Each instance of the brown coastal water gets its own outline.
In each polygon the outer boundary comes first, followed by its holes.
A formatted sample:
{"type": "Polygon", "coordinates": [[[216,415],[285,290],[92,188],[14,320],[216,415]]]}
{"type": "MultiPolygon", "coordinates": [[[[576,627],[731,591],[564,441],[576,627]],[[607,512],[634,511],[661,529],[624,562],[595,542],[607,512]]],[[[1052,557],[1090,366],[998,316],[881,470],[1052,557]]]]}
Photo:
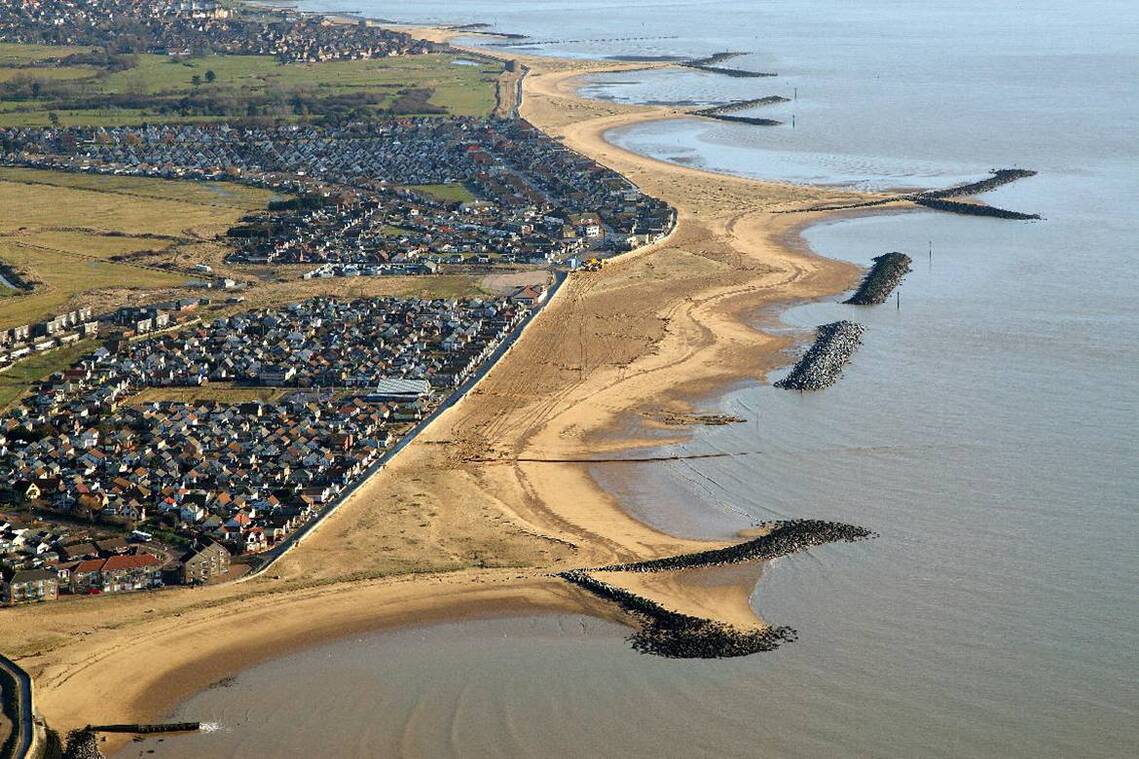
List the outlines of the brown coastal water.
{"type": "MultiPolygon", "coordinates": [[[[693,439],[661,453],[761,452],[757,455],[594,468],[596,478],[640,518],[676,535],[725,536],[762,519],[803,517],[851,521],[882,533],[874,543],[826,546],[769,565],[753,601],[766,620],[798,628],[800,640],[769,654],[728,661],[678,663],[629,651],[622,628],[585,618],[559,616],[453,623],[346,640],[256,667],[181,704],[174,717],[218,723],[213,733],[129,745],[122,756],[153,749],[157,757],[849,757],[1118,757],[1139,755],[1139,604],[1135,604],[1139,396],[1137,219],[1131,207],[1139,193],[1139,105],[1139,12],[1127,1],[1047,2],[1016,8],[970,0],[949,6],[912,2],[629,2],[422,2],[404,16],[373,0],[351,8],[406,21],[489,22],[543,40],[593,40],[636,35],[643,41],[560,43],[525,51],[583,55],[706,55],[723,49],[754,51],[731,65],[780,72],[776,80],[732,79],[688,71],[627,73],[592,81],[590,95],[630,101],[707,102],[798,92],[798,100],[763,110],[786,126],[761,128],[689,120],[640,126],[610,135],[618,144],[668,160],[756,176],[873,187],[945,186],[1015,164],[1041,173],[985,197],[997,206],[1042,213],[1047,221],[1029,224],[916,212],[826,223],[806,231],[813,250],[863,264],[886,250],[906,250],[916,261],[901,290],[901,305],[858,310],[831,301],[753,317],[770,328],[801,331],[843,317],[867,326],[863,347],[835,388],[805,397],[746,382],[703,402],[703,411],[741,416],[745,424],[694,430],[693,439]]],[[[345,8],[340,0],[321,0],[305,7],[345,8]]]]}

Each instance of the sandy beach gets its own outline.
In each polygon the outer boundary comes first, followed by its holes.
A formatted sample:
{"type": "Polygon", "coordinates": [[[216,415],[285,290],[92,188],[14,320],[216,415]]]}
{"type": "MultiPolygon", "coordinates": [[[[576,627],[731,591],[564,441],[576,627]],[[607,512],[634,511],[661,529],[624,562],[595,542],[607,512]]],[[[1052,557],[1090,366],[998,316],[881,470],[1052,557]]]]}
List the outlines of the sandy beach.
{"type": "MultiPolygon", "coordinates": [[[[528,58],[522,115],[573,148],[624,174],[678,210],[678,227],[665,241],[619,257],[599,272],[573,275],[518,343],[471,394],[443,416],[266,575],[226,585],[90,599],[72,599],[2,613],[3,649],[35,678],[38,709],[51,726],[62,731],[89,723],[157,720],[186,696],[258,662],[322,641],[383,627],[481,615],[560,610],[621,619],[613,609],[549,575],[559,570],[662,556],[721,545],[667,535],[636,521],[592,481],[584,461],[648,442],[639,423],[667,412],[684,415],[712,391],[743,379],[761,380],[769,369],[783,363],[791,338],[759,332],[747,323],[761,309],[840,293],[857,283],[858,268],[811,255],[798,235],[825,215],[776,213],[816,205],[864,200],[873,196],[838,190],[744,180],[660,162],[625,151],[604,141],[607,131],[639,121],[685,116],[672,108],[623,106],[586,100],[574,94],[581,74],[631,68],[631,64],[528,58]]],[[[745,626],[762,626],[749,607],[747,591],[759,572],[734,572],[722,583],[697,573],[634,579],[607,572],[606,581],[626,586],[669,607],[745,626]]]]}

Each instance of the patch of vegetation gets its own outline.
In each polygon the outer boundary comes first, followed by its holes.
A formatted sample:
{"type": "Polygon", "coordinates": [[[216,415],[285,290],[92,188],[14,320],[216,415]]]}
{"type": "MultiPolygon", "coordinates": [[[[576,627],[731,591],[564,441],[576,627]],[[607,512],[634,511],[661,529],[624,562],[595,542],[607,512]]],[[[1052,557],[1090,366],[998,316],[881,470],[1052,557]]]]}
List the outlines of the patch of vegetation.
{"type": "Polygon", "coordinates": [[[413,276],[406,279],[407,287],[399,289],[399,294],[406,297],[458,299],[486,297],[491,294],[479,284],[479,279],[466,275],[413,276]]]}
{"type": "Polygon", "coordinates": [[[180,274],[93,259],[86,259],[77,255],[31,247],[0,238],[0,259],[13,266],[37,284],[32,293],[0,300],[0,329],[34,322],[67,310],[72,298],[81,294],[110,289],[156,289],[181,286],[187,278],[180,274]]]}
{"type": "Polygon", "coordinates": [[[94,233],[88,229],[74,231],[46,231],[20,237],[22,241],[37,247],[104,259],[112,259],[146,251],[161,250],[175,244],[168,239],[145,236],[124,236],[113,233],[94,233]]]}
{"type": "Polygon", "coordinates": [[[73,189],[91,190],[101,193],[119,193],[148,198],[173,200],[181,203],[249,210],[263,209],[277,197],[272,191],[237,184],[220,182],[198,182],[74,173],[25,168],[0,168],[0,181],[40,184],[73,189]]]}
{"type": "Polygon", "coordinates": [[[268,191],[223,183],[197,183],[129,177],[110,177],[24,169],[0,169],[0,259],[34,285],[30,293],[0,287],[0,329],[30,323],[74,306],[77,297],[103,311],[122,303],[128,290],[161,289],[181,286],[187,279],[183,273],[138,264],[131,259],[145,251],[175,249],[185,262],[192,262],[198,248],[190,242],[220,234],[250,209],[263,208],[276,196],[268,191]]]}
{"type": "Polygon", "coordinates": [[[455,202],[464,203],[473,202],[478,199],[470,190],[460,183],[449,183],[447,184],[419,185],[408,186],[409,188],[444,202],[455,202]]]}
{"type": "Polygon", "coordinates": [[[455,65],[456,55],[440,54],[286,65],[269,56],[207,55],[186,59],[150,54],[125,56],[74,48],[10,45],[0,46],[0,59],[14,62],[0,69],[0,126],[110,126],[144,122],[159,123],[213,120],[295,121],[318,120],[329,122],[392,115],[425,115],[442,114],[485,116],[494,109],[496,69],[455,65]]]}
{"type": "Polygon", "coordinates": [[[140,405],[156,402],[169,401],[184,403],[192,403],[204,401],[211,401],[228,404],[236,404],[257,401],[269,403],[277,401],[289,392],[286,388],[237,386],[230,383],[211,383],[198,387],[180,387],[146,388],[131,399],[130,403],[140,405]]]}

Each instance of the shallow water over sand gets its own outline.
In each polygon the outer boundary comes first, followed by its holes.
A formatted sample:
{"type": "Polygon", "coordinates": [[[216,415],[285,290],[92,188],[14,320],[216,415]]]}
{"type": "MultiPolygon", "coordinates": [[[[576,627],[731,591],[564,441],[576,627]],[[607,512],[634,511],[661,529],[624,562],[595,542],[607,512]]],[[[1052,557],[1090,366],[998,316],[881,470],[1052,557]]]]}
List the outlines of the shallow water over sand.
{"type": "MultiPolygon", "coordinates": [[[[762,177],[874,187],[944,186],[1013,164],[1042,172],[985,197],[995,205],[1043,214],[1045,222],[1021,223],[912,212],[822,224],[805,235],[813,250],[862,263],[887,250],[906,250],[916,261],[896,303],[862,310],[827,301],[754,317],[769,328],[802,330],[843,317],[866,324],[865,343],[839,384],[823,393],[802,396],[748,381],[700,408],[745,417],[745,424],[701,429],[679,451],[760,451],[758,456],[596,468],[597,477],[643,519],[675,534],[720,536],[768,517],[849,520],[881,532],[877,542],[823,547],[773,564],[755,601],[766,620],[799,628],[800,640],[775,652],[727,662],[667,662],[629,652],[618,627],[575,618],[467,622],[346,641],[265,665],[184,703],[177,716],[229,725],[219,733],[146,744],[166,756],[287,756],[342,756],[789,757],[1128,756],[1139,751],[1139,609],[1136,605],[1139,371],[1135,198],[1139,198],[1139,98],[1139,12],[1128,2],[1038,3],[1020,10],[989,3],[647,2],[421,2],[409,17],[386,3],[362,0],[350,8],[407,21],[488,22],[544,40],[656,37],[623,43],[560,43],[527,51],[587,55],[704,55],[728,48],[752,53],[727,64],[781,73],[776,79],[735,79],[691,72],[641,72],[596,78],[591,95],[638,101],[706,102],[780,94],[799,99],[759,112],[788,124],[766,129],[692,120],[639,126],[612,136],[619,144],[670,160],[762,177]]],[[[328,0],[305,7],[348,7],[328,0]]]]}

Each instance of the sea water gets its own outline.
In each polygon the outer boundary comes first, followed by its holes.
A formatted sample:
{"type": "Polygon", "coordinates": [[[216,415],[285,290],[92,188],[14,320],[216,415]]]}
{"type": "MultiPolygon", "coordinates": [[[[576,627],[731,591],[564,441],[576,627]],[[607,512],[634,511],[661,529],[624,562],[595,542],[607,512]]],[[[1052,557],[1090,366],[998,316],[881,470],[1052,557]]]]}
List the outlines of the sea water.
{"type": "Polygon", "coordinates": [[[778,94],[793,100],[753,113],[786,122],[770,129],[690,119],[632,127],[609,135],[618,145],[680,163],[759,177],[870,188],[941,187],[1016,165],[1041,172],[984,197],[993,205],[1042,214],[1044,221],[1024,223],[913,211],[814,225],[804,237],[818,253],[863,264],[889,249],[906,251],[915,261],[896,301],[868,309],[842,305],[839,298],[753,314],[755,325],[807,335],[815,325],[845,317],[867,325],[864,344],[836,387],[804,396],[748,381],[699,402],[701,409],[741,416],[742,424],[702,429],[669,453],[748,452],[748,456],[595,468],[594,475],[641,519],[673,533],[715,537],[772,517],[847,520],[882,533],[876,542],[821,547],[773,562],[756,591],[755,606],[768,621],[798,627],[801,640],[769,654],[716,662],[670,662],[630,652],[618,628],[574,616],[460,623],[349,640],[261,666],[182,705],[176,716],[233,726],[207,735],[146,745],[160,756],[261,756],[267,744],[275,756],[634,757],[1123,757],[1139,752],[1139,606],[1136,602],[1139,385],[1139,262],[1139,96],[1139,8],[1130,2],[953,3],[788,1],[550,2],[320,0],[302,8],[348,10],[408,22],[492,23],[501,31],[531,35],[530,53],[589,56],[701,56],[726,49],[748,53],[723,65],[779,73],[775,78],[736,79],[693,71],[631,72],[594,77],[588,95],[628,102],[713,103],[778,94]]]}

